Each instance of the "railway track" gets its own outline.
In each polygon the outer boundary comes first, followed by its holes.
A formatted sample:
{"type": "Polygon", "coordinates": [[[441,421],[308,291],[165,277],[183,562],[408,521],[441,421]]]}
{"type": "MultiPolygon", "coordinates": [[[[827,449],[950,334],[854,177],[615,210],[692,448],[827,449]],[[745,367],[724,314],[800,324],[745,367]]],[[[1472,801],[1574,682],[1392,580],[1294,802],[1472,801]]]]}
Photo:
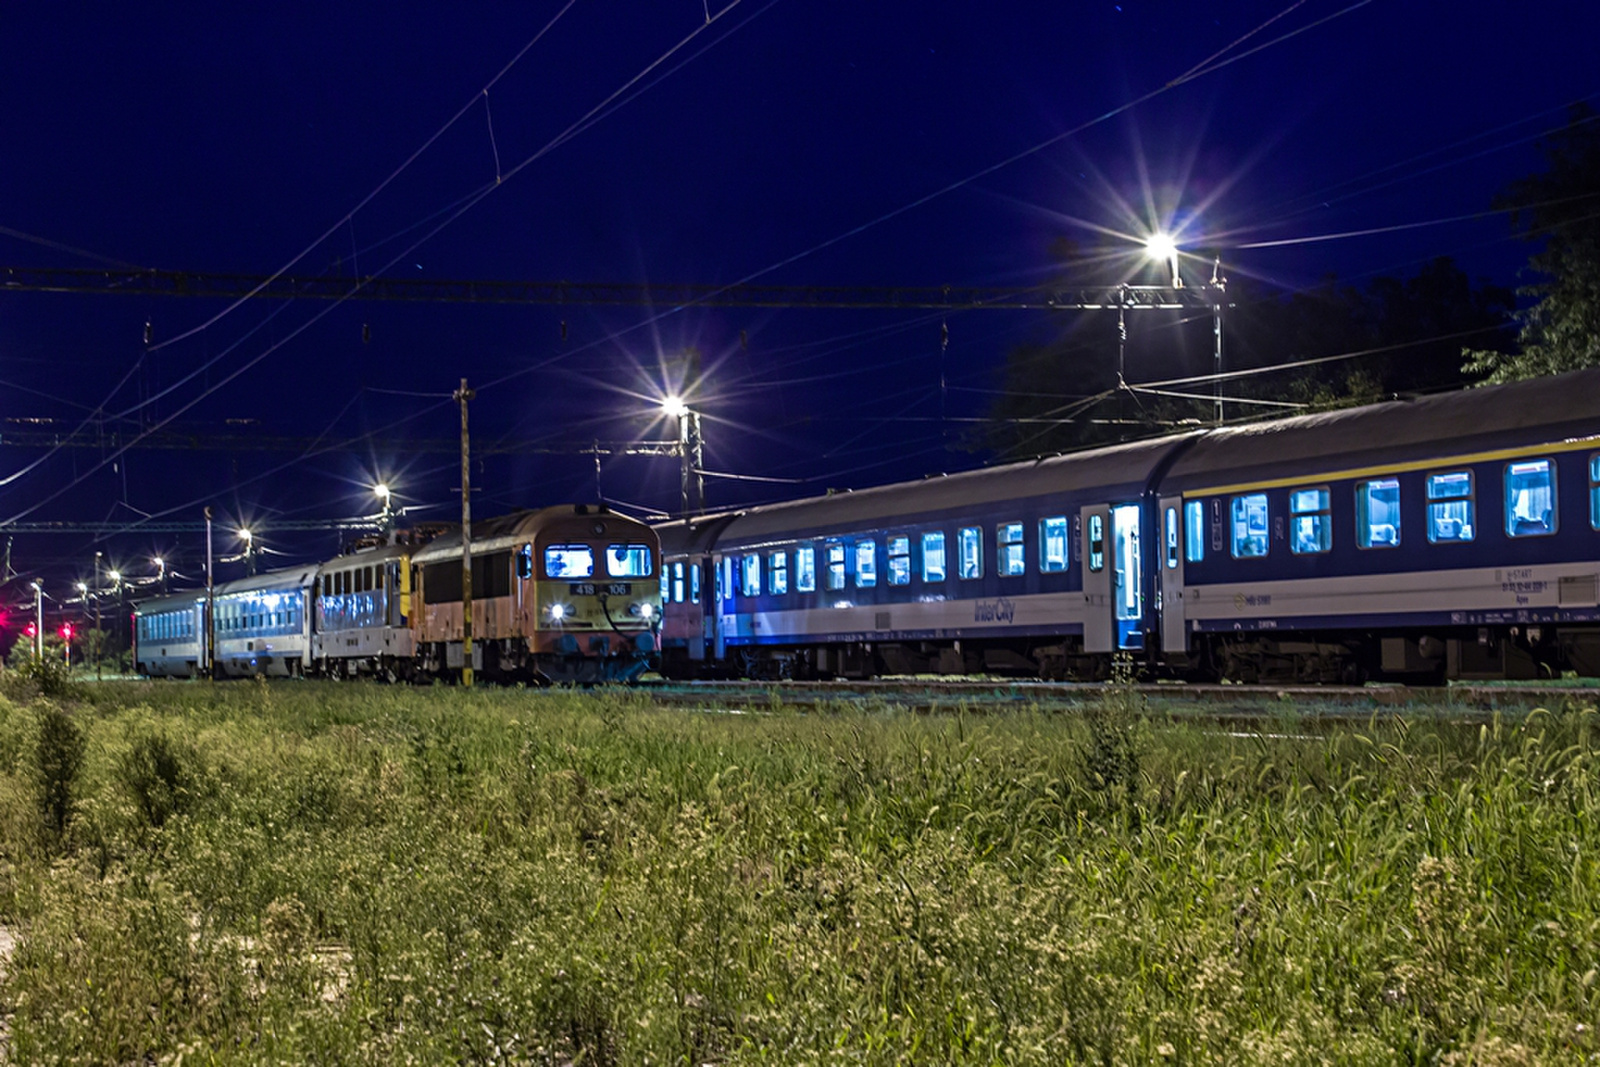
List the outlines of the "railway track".
{"type": "MultiPolygon", "coordinates": [[[[1421,687],[1397,685],[1325,686],[1202,684],[1139,684],[1131,687],[1153,711],[1225,722],[1278,721],[1288,716],[1332,723],[1364,722],[1374,717],[1410,716],[1478,722],[1498,711],[1522,714],[1535,708],[1594,707],[1600,704],[1600,685],[1505,683],[1421,687]]],[[[1112,683],[1067,683],[985,679],[881,679],[869,681],[783,682],[702,681],[688,682],[645,681],[638,688],[659,704],[673,707],[728,711],[824,710],[849,704],[894,706],[926,714],[961,712],[983,714],[1030,708],[1065,711],[1102,699],[1112,683]]]]}

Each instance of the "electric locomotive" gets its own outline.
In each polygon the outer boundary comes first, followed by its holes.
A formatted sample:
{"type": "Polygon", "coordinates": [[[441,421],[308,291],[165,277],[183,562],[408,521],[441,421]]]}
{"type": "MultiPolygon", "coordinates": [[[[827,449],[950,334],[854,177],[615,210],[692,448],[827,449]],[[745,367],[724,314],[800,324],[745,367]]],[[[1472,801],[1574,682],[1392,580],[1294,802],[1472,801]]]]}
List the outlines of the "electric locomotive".
{"type": "MultiPolygon", "coordinates": [[[[566,505],[518,513],[473,524],[471,576],[474,672],[494,680],[582,684],[631,682],[648,668],[657,650],[661,608],[659,538],[649,526],[598,505],[566,505]]],[[[425,675],[448,676],[464,663],[462,541],[457,531],[439,537],[412,557],[417,579],[413,622],[417,669],[425,675]]]]}

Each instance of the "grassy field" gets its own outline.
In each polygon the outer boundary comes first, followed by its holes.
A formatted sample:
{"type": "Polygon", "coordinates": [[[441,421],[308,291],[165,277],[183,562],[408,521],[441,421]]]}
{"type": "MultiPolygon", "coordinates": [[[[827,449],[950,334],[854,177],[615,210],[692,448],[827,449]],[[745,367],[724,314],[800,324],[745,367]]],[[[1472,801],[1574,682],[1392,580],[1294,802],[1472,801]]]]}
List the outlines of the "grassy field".
{"type": "Polygon", "coordinates": [[[1241,737],[1153,712],[1122,689],[1076,713],[916,716],[889,706],[845,705],[803,715],[767,708],[736,716],[655,709],[644,694],[382,688],[363,684],[113,684],[41,697],[13,684],[0,705],[0,921],[18,940],[0,986],[15,1063],[432,1063],[1583,1063],[1600,1059],[1594,1028],[1600,1005],[1600,791],[1593,712],[1580,704],[1480,727],[1384,724],[1315,736],[1241,737]]]}

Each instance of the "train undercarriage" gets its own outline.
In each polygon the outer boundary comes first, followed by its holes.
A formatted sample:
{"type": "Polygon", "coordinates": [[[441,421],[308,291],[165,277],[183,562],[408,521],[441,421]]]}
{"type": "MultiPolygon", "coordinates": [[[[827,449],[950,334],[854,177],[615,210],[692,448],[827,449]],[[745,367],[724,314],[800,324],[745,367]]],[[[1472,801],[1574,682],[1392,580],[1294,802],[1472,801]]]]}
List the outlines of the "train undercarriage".
{"type": "MultiPolygon", "coordinates": [[[[1430,632],[1403,631],[1274,633],[1249,632],[1194,635],[1194,649],[1178,657],[1129,651],[1141,676],[1189,681],[1228,681],[1249,684],[1312,684],[1359,685],[1371,680],[1428,685],[1453,681],[1554,679],[1568,673],[1600,678],[1600,627],[1538,626],[1450,627],[1430,632]]],[[[820,646],[744,646],[730,650],[725,662],[691,660],[679,650],[666,650],[660,670],[669,678],[746,678],[754,680],[867,679],[882,675],[998,675],[1062,681],[1101,681],[1111,676],[1113,654],[1084,652],[1079,637],[1045,640],[852,643],[820,646]]]]}

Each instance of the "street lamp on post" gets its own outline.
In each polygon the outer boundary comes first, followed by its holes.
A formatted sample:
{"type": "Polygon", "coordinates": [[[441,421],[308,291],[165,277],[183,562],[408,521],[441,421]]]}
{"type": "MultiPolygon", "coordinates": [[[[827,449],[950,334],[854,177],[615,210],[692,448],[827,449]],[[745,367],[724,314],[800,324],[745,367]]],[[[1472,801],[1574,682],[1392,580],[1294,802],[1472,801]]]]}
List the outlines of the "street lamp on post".
{"type": "Polygon", "coordinates": [[[682,397],[671,393],[660,402],[664,414],[676,421],[678,430],[677,450],[680,460],[680,493],[682,517],[687,518],[704,510],[704,481],[701,472],[703,464],[703,440],[701,434],[700,415],[688,407],[682,397]]]}
{"type": "Polygon", "coordinates": [[[255,549],[252,530],[246,528],[242,528],[238,531],[238,535],[244,543],[244,551],[248,575],[253,577],[256,572],[256,566],[255,549]]]}
{"type": "Polygon", "coordinates": [[[1171,284],[1175,290],[1183,287],[1179,266],[1179,251],[1172,235],[1158,232],[1150,236],[1145,243],[1146,252],[1152,259],[1170,264],[1171,284]]]}
{"type": "Polygon", "coordinates": [[[374,492],[381,502],[381,509],[379,517],[379,525],[387,543],[392,545],[395,540],[395,524],[396,514],[392,505],[392,489],[385,483],[379,483],[374,488],[374,492]]]}
{"type": "Polygon", "coordinates": [[[163,596],[168,592],[166,570],[166,564],[163,557],[158,556],[152,558],[152,562],[158,569],[157,582],[163,596]]]}

